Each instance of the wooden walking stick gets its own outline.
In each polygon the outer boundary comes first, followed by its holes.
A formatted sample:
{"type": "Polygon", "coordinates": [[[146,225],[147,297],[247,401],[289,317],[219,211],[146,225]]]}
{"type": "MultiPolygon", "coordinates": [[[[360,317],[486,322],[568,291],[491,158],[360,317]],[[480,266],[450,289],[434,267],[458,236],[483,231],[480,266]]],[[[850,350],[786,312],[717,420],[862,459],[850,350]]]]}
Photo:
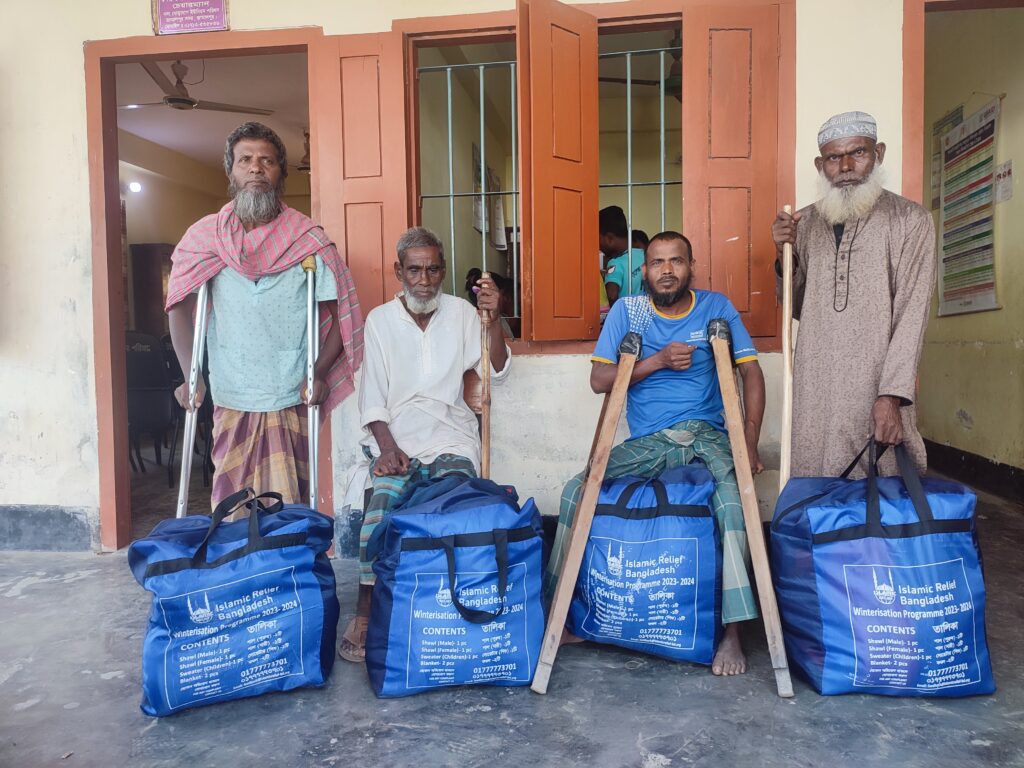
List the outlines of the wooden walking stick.
{"type": "Polygon", "coordinates": [[[196,305],[196,313],[189,380],[188,401],[191,407],[186,413],[178,497],[176,511],[176,518],[186,517],[188,502],[193,454],[200,407],[195,403],[205,346],[207,323],[207,310],[208,282],[204,282],[199,289],[196,305]]]}
{"type": "MultiPolygon", "coordinates": [[[[783,380],[783,397],[781,423],[779,490],[781,494],[789,478],[791,471],[790,467],[792,444],[793,370],[792,322],[793,316],[793,246],[789,242],[783,245],[782,278],[783,307],[782,312],[783,380]]],[[[783,209],[785,213],[792,214],[792,207],[786,204],[783,209]]]]}
{"type": "Polygon", "coordinates": [[[606,395],[588,462],[581,500],[577,508],[569,538],[569,543],[560,570],[540,652],[538,664],[531,687],[533,691],[542,694],[546,693],[553,664],[559,648],[562,633],[584,553],[617,426],[635,364],[641,350],[642,340],[639,333],[630,331],[619,345],[619,358],[615,381],[610,392],[606,395]]]}
{"type": "Polygon", "coordinates": [[[788,665],[778,608],[770,571],[743,427],[743,422],[730,351],[731,334],[727,321],[717,318],[709,323],[707,332],[714,354],[717,373],[725,410],[726,422],[741,499],[744,520],[771,660],[775,672],[778,695],[782,697],[794,696],[788,665]]]}
{"type": "MultiPolygon", "coordinates": [[[[316,269],[316,259],[314,255],[309,255],[301,263],[306,275],[307,299],[307,402],[312,398],[315,378],[315,365],[319,352],[319,309],[315,293],[316,269]]],[[[319,405],[308,405],[307,427],[308,441],[309,507],[317,510],[318,502],[318,456],[319,434],[319,405]]]]}
{"type": "MultiPolygon", "coordinates": [[[[491,409],[491,373],[490,350],[490,336],[489,332],[490,318],[481,318],[481,465],[481,478],[490,479],[491,409]]],[[[489,273],[483,271],[481,279],[490,277],[489,273]]]]}

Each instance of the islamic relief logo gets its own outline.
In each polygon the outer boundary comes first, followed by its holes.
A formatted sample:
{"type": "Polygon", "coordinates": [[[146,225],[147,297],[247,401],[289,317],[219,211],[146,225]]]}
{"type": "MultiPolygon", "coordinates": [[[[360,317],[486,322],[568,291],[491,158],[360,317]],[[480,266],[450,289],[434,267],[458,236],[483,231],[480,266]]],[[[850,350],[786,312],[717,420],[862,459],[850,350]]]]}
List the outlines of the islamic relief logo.
{"type": "Polygon", "coordinates": [[[872,569],[874,584],[874,588],[873,593],[876,600],[883,605],[892,605],[895,601],[896,595],[892,580],[892,576],[891,571],[888,571],[888,583],[885,582],[879,583],[876,570],[872,569]]]}
{"type": "Polygon", "coordinates": [[[191,602],[191,598],[187,596],[187,603],[190,617],[195,624],[205,624],[212,620],[213,614],[210,608],[208,596],[205,592],[203,596],[204,604],[195,607],[191,602]]]}
{"type": "Polygon", "coordinates": [[[609,543],[607,553],[607,559],[608,571],[611,576],[616,578],[621,577],[623,570],[623,549],[620,543],[618,556],[613,556],[610,541],[609,543]]]}
{"type": "Polygon", "coordinates": [[[439,583],[439,587],[435,595],[435,599],[438,605],[443,608],[449,608],[452,604],[452,598],[450,590],[444,585],[444,579],[442,577],[439,583]]]}

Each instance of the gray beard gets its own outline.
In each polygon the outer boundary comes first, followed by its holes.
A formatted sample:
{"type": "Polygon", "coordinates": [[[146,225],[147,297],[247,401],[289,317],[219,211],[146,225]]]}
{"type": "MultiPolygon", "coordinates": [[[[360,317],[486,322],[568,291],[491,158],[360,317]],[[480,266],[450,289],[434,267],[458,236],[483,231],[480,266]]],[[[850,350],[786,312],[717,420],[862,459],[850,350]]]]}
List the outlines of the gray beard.
{"type": "Polygon", "coordinates": [[[408,286],[403,285],[404,293],[404,298],[407,309],[412,313],[418,315],[423,315],[432,313],[437,309],[439,302],[439,296],[441,292],[440,286],[435,294],[431,299],[421,300],[415,297],[408,286]]]}
{"type": "Polygon", "coordinates": [[[822,217],[831,225],[843,224],[861,219],[868,215],[875,205],[883,190],[885,175],[881,165],[877,165],[862,183],[846,187],[837,187],[832,185],[825,176],[823,171],[819,171],[818,188],[819,199],[814,205],[822,217]]]}
{"type": "Polygon", "coordinates": [[[233,196],[233,210],[245,227],[250,227],[265,224],[276,218],[281,210],[280,194],[278,189],[271,188],[261,189],[244,188],[237,190],[232,182],[229,191],[233,196]]]}

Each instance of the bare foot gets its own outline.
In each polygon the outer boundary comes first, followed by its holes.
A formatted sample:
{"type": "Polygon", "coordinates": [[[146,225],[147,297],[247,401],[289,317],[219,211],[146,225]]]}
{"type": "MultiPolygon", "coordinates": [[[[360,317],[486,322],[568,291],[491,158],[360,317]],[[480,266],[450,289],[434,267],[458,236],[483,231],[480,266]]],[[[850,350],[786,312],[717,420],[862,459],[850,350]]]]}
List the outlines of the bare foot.
{"type": "Polygon", "coordinates": [[[717,676],[729,676],[743,674],[746,670],[746,658],[741,647],[738,622],[726,625],[724,633],[716,652],[712,665],[712,673],[717,676]]]}

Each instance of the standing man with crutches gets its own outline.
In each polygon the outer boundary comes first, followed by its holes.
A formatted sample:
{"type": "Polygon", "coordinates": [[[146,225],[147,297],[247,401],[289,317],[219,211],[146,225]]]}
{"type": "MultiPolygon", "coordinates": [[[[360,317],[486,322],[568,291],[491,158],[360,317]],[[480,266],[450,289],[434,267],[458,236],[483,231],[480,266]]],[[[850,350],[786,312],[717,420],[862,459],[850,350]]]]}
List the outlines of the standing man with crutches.
{"type": "Polygon", "coordinates": [[[217,213],[204,218],[191,227],[173,253],[167,300],[172,340],[183,371],[190,371],[190,379],[175,392],[179,403],[190,412],[202,402],[206,391],[198,371],[201,362],[203,325],[207,326],[211,391],[214,401],[212,506],[242,488],[280,492],[287,503],[304,503],[309,499],[316,458],[306,440],[315,445],[318,424],[307,426],[307,403],[315,421],[353,392],[353,377],[362,360],[362,317],[351,276],[334,245],[318,225],[280,200],[287,171],[285,146],[274,131],[252,121],[237,128],[227,140],[224,163],[232,200],[217,213]]]}

